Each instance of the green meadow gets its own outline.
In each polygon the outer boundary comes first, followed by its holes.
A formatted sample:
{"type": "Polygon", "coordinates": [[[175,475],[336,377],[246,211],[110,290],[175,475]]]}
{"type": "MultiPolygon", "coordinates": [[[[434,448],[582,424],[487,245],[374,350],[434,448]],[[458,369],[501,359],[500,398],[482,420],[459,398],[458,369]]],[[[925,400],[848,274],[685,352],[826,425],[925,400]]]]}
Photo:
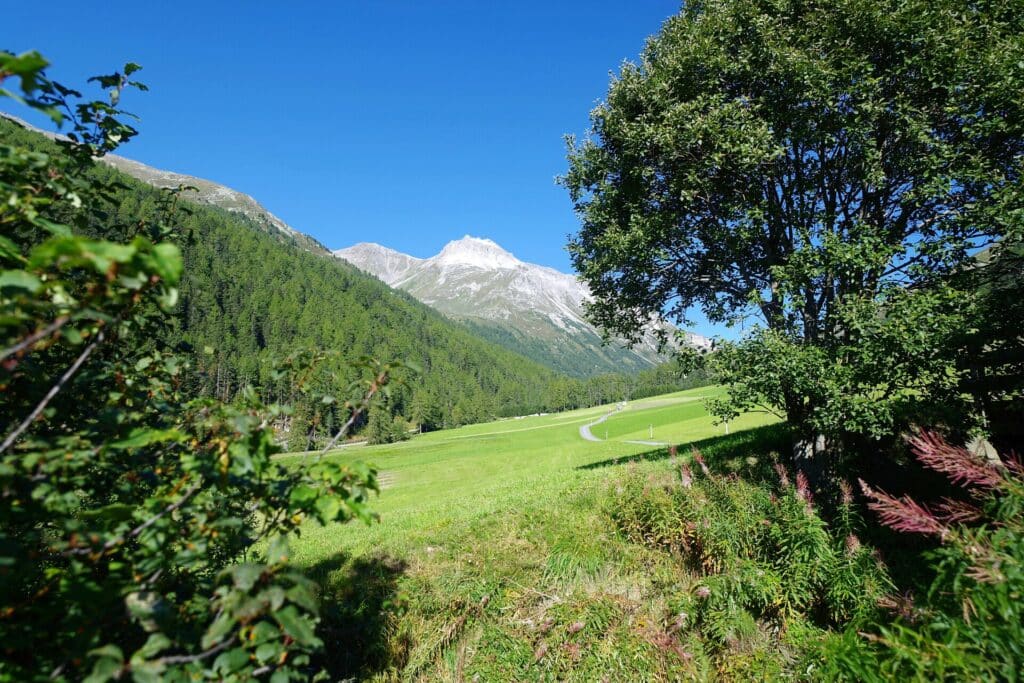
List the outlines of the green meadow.
{"type": "MultiPolygon", "coordinates": [[[[328,642],[326,664],[336,676],[366,679],[499,680],[675,678],[689,661],[657,638],[671,593],[688,586],[689,576],[664,555],[627,541],[615,531],[607,516],[608,489],[626,468],[671,468],[668,448],[625,442],[653,438],[733,454],[764,454],[772,417],[748,414],[731,424],[730,435],[705,412],[703,400],[720,390],[703,388],[610,406],[512,419],[425,434],[399,444],[348,447],[326,457],[343,461],[362,460],[376,465],[383,490],[374,503],[377,523],[306,527],[293,548],[295,561],[323,586],[328,642]],[[599,442],[583,440],[579,428],[611,413],[607,420],[592,429],[599,442]]],[[[314,454],[281,455],[298,466],[314,454]]]]}

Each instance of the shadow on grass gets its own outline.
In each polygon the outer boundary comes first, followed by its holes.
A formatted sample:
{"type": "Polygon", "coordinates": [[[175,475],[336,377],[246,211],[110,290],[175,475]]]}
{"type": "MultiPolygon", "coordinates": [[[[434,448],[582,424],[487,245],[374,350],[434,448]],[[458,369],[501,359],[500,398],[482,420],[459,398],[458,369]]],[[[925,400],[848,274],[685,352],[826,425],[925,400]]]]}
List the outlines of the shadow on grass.
{"type": "MultiPolygon", "coordinates": [[[[723,473],[735,473],[751,480],[774,480],[775,476],[771,463],[783,457],[789,452],[791,439],[788,425],[780,423],[745,430],[730,434],[679,444],[676,451],[680,457],[689,455],[692,447],[700,451],[708,464],[713,470],[723,473]]],[[[668,448],[659,448],[631,456],[623,456],[580,466],[576,469],[589,470],[635,462],[663,461],[671,456],[668,448]]]]}
{"type": "Polygon", "coordinates": [[[329,673],[329,680],[364,679],[386,670],[403,666],[410,644],[393,637],[394,625],[406,602],[405,597],[398,585],[407,568],[405,561],[381,554],[351,560],[340,552],[307,569],[305,574],[321,586],[321,622],[316,632],[325,644],[314,666],[329,673]]]}

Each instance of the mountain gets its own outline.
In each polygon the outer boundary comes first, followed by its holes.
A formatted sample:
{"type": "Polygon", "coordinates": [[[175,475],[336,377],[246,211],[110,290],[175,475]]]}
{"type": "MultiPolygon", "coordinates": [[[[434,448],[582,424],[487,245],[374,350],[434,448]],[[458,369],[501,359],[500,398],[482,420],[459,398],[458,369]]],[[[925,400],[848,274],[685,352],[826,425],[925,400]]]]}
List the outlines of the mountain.
{"type": "MultiPolygon", "coordinates": [[[[303,248],[317,253],[328,254],[327,248],[310,236],[300,232],[269,211],[251,196],[221,184],[198,177],[160,169],[114,154],[107,154],[98,160],[123,173],[154,187],[161,189],[189,188],[182,191],[182,199],[219,208],[247,218],[254,226],[266,232],[279,233],[303,248]]],[[[67,140],[64,136],[40,129],[10,114],[0,112],[0,118],[5,118],[17,125],[53,140],[67,140]]]]}
{"type": "MultiPolygon", "coordinates": [[[[368,356],[387,361],[409,361],[423,372],[404,375],[405,382],[391,386],[387,411],[430,428],[549,410],[549,387],[560,378],[550,369],[478,337],[431,308],[333,256],[313,241],[277,226],[253,199],[208,189],[203,203],[186,202],[188,211],[176,216],[185,267],[177,306],[163,341],[190,354],[191,368],[186,381],[188,394],[231,399],[246,385],[254,386],[264,400],[286,402],[296,407],[292,422],[307,421],[310,432],[323,433],[338,426],[338,409],[357,374],[346,362],[368,356]],[[338,352],[322,364],[325,385],[339,397],[339,402],[303,404],[306,396],[276,374],[274,362],[304,348],[338,352]]],[[[155,186],[185,178],[137,164],[124,166],[146,182],[124,175],[116,164],[97,164],[90,173],[111,190],[110,221],[81,226],[83,231],[95,237],[121,239],[118,225],[153,220],[163,195],[155,186]]],[[[48,154],[60,154],[51,140],[0,116],[0,146],[13,145],[48,154]]]]}
{"type": "MultiPolygon", "coordinates": [[[[477,334],[567,374],[583,377],[609,372],[634,371],[651,367],[664,361],[653,330],[632,349],[617,341],[603,346],[600,332],[584,318],[584,303],[593,300],[589,290],[575,277],[550,268],[523,262],[491,240],[466,236],[446,245],[438,255],[425,259],[416,258],[377,244],[361,243],[332,253],[451,317],[460,320],[477,334]]],[[[692,343],[700,345],[708,341],[692,334],[692,343]]]]}

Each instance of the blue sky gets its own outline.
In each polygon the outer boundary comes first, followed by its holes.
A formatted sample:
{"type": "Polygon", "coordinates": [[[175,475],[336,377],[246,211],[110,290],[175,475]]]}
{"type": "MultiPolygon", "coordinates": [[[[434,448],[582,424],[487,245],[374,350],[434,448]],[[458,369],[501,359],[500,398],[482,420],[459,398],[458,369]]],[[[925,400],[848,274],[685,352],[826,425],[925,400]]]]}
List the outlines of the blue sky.
{"type": "Polygon", "coordinates": [[[466,234],[490,237],[522,259],[571,272],[564,244],[577,225],[566,192],[553,181],[566,168],[564,134],[586,132],[588,112],[606,93],[610,72],[639,54],[644,42],[679,6],[679,0],[600,0],[497,3],[478,0],[323,2],[254,2],[102,2],[86,16],[80,3],[48,2],[43,14],[30,2],[4,8],[2,48],[17,52],[36,48],[53,63],[49,75],[70,86],[134,60],[151,92],[130,94],[122,104],[141,117],[141,135],[120,152],[150,165],[214,180],[250,194],[290,224],[334,249],[369,240],[421,257],[435,254],[446,242],[466,234]]]}

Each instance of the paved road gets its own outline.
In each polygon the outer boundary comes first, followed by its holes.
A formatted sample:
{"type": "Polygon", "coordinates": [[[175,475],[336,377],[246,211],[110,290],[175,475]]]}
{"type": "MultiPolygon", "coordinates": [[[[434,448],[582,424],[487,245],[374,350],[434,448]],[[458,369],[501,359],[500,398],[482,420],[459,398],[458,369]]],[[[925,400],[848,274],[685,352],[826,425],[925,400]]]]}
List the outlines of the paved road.
{"type": "Polygon", "coordinates": [[[591,427],[595,426],[607,420],[610,416],[619,411],[618,408],[609,412],[593,422],[580,426],[579,431],[581,437],[586,440],[594,442],[599,442],[603,440],[594,436],[591,431],[591,427]]]}
{"type": "MultiPolygon", "coordinates": [[[[605,440],[594,436],[591,431],[591,427],[595,426],[605,421],[611,416],[621,409],[617,408],[600,417],[596,421],[580,426],[579,431],[580,435],[583,439],[594,442],[600,442],[605,440]]],[[[623,443],[656,446],[666,446],[670,444],[663,442],[640,440],[623,441],[623,443]]]]}

